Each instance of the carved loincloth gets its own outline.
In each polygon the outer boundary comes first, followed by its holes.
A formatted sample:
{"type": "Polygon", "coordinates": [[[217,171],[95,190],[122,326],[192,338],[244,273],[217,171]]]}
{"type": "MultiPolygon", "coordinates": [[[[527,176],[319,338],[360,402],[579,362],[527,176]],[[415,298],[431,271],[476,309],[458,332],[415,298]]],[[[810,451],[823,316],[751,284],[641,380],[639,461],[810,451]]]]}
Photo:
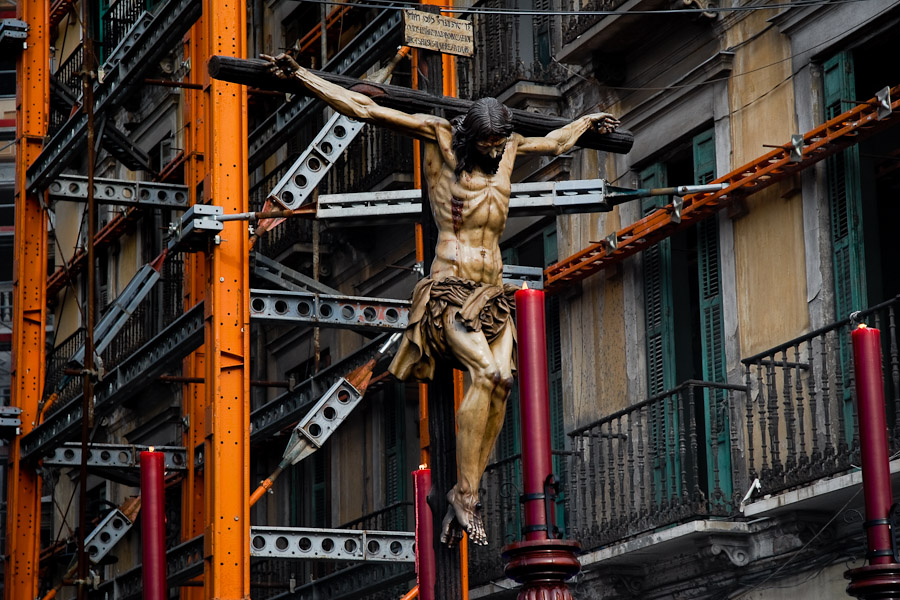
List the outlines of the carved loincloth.
{"type": "Polygon", "coordinates": [[[414,289],[408,325],[389,370],[400,380],[428,381],[433,378],[436,359],[447,361],[455,368],[466,369],[452,353],[444,338],[443,316],[448,307],[458,307],[456,318],[470,331],[482,331],[490,344],[510,326],[513,330],[513,344],[511,362],[512,372],[515,372],[516,353],[514,311],[514,294],[518,287],[511,285],[488,285],[454,277],[449,277],[438,281],[428,278],[419,281],[414,289]]]}

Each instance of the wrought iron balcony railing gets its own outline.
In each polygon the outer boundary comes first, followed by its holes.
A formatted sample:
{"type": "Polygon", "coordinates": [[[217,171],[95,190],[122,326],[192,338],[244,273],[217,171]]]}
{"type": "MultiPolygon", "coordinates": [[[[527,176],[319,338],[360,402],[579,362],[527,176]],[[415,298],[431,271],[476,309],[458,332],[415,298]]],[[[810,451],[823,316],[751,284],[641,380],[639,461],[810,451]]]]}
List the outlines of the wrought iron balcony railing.
{"type": "MultiPolygon", "coordinates": [[[[607,15],[598,14],[578,14],[566,18],[563,23],[563,43],[568,45],[607,15]]],[[[624,0],[569,0],[569,11],[576,11],[585,12],[594,11],[608,11],[617,9],[624,4],[624,0]]]]}
{"type": "MultiPolygon", "coordinates": [[[[462,60],[458,62],[460,96],[469,98],[498,97],[519,81],[551,85],[555,85],[565,80],[566,71],[551,59],[551,16],[541,14],[529,15],[480,13],[471,16],[474,25],[475,55],[472,60],[462,60]]],[[[506,0],[488,0],[477,5],[486,8],[516,8],[506,0]]]]}
{"type": "MultiPolygon", "coordinates": [[[[750,392],[746,398],[743,415],[748,477],[761,479],[761,493],[770,493],[805,484],[850,469],[859,448],[852,349],[850,341],[851,322],[847,318],[743,360],[746,382],[750,392]]],[[[886,405],[892,453],[900,447],[900,354],[898,350],[896,315],[900,302],[898,297],[859,313],[862,320],[882,330],[886,405]]]]}

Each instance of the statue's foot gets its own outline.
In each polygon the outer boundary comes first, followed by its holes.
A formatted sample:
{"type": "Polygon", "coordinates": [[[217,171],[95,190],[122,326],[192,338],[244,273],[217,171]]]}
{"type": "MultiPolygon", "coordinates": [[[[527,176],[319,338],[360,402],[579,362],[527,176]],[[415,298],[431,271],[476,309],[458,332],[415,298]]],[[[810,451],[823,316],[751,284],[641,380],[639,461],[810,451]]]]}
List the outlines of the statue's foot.
{"type": "Polygon", "coordinates": [[[448,545],[448,547],[455,547],[462,540],[464,532],[455,516],[455,512],[451,504],[442,522],[441,542],[448,545]]]}
{"type": "MultiPolygon", "coordinates": [[[[475,494],[463,494],[458,492],[455,485],[446,495],[449,502],[448,513],[445,517],[444,523],[455,520],[458,526],[468,534],[470,541],[474,544],[483,546],[488,544],[483,521],[481,516],[482,506],[475,494]]],[[[449,531],[450,526],[444,528],[449,531]]]]}

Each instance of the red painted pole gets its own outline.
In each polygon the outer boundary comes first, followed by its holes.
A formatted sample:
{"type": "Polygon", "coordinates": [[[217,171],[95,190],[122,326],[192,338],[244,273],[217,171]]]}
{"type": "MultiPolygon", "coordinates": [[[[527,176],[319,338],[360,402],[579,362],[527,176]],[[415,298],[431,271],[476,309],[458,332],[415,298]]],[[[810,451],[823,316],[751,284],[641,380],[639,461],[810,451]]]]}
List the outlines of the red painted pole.
{"type": "Polygon", "coordinates": [[[166,565],[164,501],[164,453],[154,452],[151,447],[151,451],[144,451],[140,454],[142,521],[142,544],[143,556],[142,560],[143,600],[167,600],[168,595],[166,565]]]}
{"type": "Polygon", "coordinates": [[[880,331],[862,324],[851,333],[853,347],[859,421],[859,432],[866,513],[867,557],[872,565],[893,563],[893,547],[888,519],[892,502],[892,492],[889,468],[887,430],[885,412],[880,331]]]}
{"type": "Polygon", "coordinates": [[[418,597],[422,600],[435,600],[435,579],[436,573],[433,534],[433,518],[431,510],[427,502],[427,497],[431,487],[431,471],[423,465],[417,470],[412,472],[414,484],[416,551],[416,565],[418,588],[418,597]]]}
{"type": "Polygon", "coordinates": [[[524,288],[515,293],[518,349],[518,368],[521,426],[524,509],[525,523],[523,529],[527,541],[549,539],[544,497],[544,484],[548,476],[552,474],[552,459],[550,437],[549,391],[547,370],[544,295],[544,291],[524,288]]]}
{"type": "Polygon", "coordinates": [[[522,289],[515,294],[518,348],[518,369],[523,457],[522,461],[525,522],[523,529],[525,540],[507,545],[502,551],[506,564],[505,572],[507,576],[523,584],[517,600],[572,600],[572,596],[564,580],[578,573],[581,568],[576,555],[580,548],[578,542],[553,538],[548,530],[554,519],[552,500],[547,509],[545,484],[552,473],[552,454],[550,440],[549,392],[547,368],[544,305],[544,293],[539,290],[522,289]]]}

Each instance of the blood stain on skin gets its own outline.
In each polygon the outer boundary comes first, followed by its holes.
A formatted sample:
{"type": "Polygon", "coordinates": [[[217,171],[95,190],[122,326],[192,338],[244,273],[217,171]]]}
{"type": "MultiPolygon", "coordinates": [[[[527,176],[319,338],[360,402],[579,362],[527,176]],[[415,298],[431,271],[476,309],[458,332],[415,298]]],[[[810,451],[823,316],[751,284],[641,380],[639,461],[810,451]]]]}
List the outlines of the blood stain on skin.
{"type": "Polygon", "coordinates": [[[463,214],[464,200],[454,196],[451,198],[452,220],[455,234],[458,238],[463,218],[463,214]]]}

